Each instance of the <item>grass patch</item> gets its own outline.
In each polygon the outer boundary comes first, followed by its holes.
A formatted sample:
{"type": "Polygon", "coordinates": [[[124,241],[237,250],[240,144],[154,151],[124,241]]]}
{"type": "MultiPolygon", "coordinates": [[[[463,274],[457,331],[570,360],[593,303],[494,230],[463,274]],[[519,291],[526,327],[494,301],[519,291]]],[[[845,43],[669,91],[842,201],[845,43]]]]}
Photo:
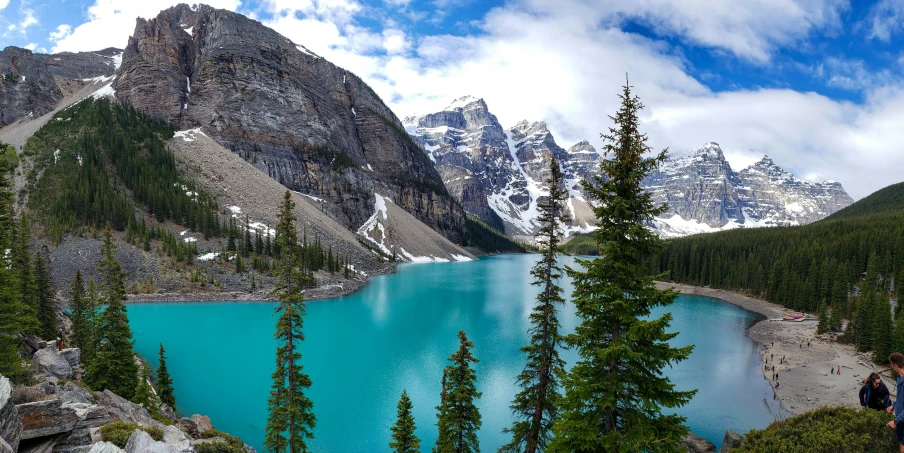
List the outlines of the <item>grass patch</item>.
{"type": "Polygon", "coordinates": [[[136,428],[146,432],[156,441],[163,441],[163,431],[158,428],[149,428],[141,427],[134,423],[129,423],[121,421],[117,421],[101,427],[100,432],[103,440],[112,443],[120,448],[124,448],[129,438],[136,428]]]}

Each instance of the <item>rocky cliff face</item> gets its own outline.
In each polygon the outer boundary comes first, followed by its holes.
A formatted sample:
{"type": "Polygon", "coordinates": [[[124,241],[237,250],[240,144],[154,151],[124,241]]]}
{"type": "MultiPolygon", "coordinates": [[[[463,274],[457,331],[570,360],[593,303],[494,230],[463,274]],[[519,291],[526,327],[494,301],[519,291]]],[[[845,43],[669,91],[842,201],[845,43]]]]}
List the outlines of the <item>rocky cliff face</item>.
{"type": "MultiPolygon", "coordinates": [[[[438,113],[405,117],[405,128],[434,163],[450,191],[468,211],[510,235],[524,239],[537,233],[537,200],[544,196],[550,159],[558,159],[565,176],[564,187],[569,193],[568,206],[572,219],[566,226],[566,233],[588,231],[593,227],[594,216],[580,183],[600,175],[600,154],[588,141],[582,141],[566,150],[559,146],[543,122],[522,121],[507,130],[503,128],[482,99],[464,96],[438,113]]],[[[644,180],[643,184],[657,203],[670,205],[668,210],[650,225],[663,236],[677,236],[740,227],[771,226],[806,224],[823,218],[854,202],[839,183],[831,181],[815,184],[801,181],[777,166],[768,158],[740,172],[733,171],[717,143],[707,143],[692,155],[670,158],[644,180]]]]}
{"type": "Polygon", "coordinates": [[[94,80],[84,80],[104,76],[111,77],[119,63],[120,49],[110,48],[95,52],[44,54],[36,54],[29,50],[15,47],[6,47],[0,54],[0,127],[10,124],[24,117],[38,117],[53,110],[63,97],[94,80]]]}
{"type": "Polygon", "coordinates": [[[428,158],[405,133],[399,120],[369,87],[355,75],[328,62],[258,22],[231,12],[202,5],[192,7],[182,4],[164,11],[152,20],[139,19],[126,49],[114,85],[116,99],[167,120],[181,129],[200,128],[217,141],[291,189],[328,200],[326,208],[349,228],[358,228],[372,215],[375,192],[390,196],[397,204],[420,220],[454,240],[464,226],[464,211],[445,189],[442,179],[428,158]]]}

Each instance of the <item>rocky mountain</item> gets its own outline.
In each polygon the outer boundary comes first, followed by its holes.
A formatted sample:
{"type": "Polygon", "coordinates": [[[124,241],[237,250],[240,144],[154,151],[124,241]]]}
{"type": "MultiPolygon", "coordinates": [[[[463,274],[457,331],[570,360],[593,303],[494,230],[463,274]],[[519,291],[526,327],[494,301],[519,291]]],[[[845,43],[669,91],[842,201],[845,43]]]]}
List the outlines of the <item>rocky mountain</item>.
{"type": "MultiPolygon", "coordinates": [[[[537,200],[544,195],[550,159],[557,159],[565,175],[564,185],[569,194],[568,206],[572,219],[566,226],[566,234],[592,230],[593,214],[579,182],[599,175],[600,154],[588,141],[581,141],[566,150],[558,145],[544,122],[522,121],[507,129],[503,128],[482,99],[467,96],[456,100],[438,113],[405,117],[404,122],[406,129],[434,163],[451,193],[461,202],[465,210],[514,237],[528,239],[537,232],[537,200]]],[[[717,143],[707,143],[692,155],[672,157],[646,178],[643,184],[653,195],[656,202],[669,204],[669,209],[650,226],[666,237],[733,228],[806,224],[828,216],[854,202],[839,183],[832,181],[815,184],[799,180],[767,158],[740,172],[733,171],[717,143]]]]}
{"type": "Polygon", "coordinates": [[[44,54],[36,54],[29,50],[15,47],[7,47],[0,52],[0,127],[7,125],[25,117],[38,117],[52,111],[65,96],[77,90],[87,83],[92,83],[94,78],[112,76],[119,64],[122,51],[113,47],[96,52],[44,54]]]}
{"type": "Polygon", "coordinates": [[[466,222],[463,209],[447,191],[433,164],[404,131],[398,118],[363,81],[352,73],[338,67],[256,21],[239,14],[202,5],[179,4],[148,20],[139,18],[134,33],[126,47],[112,86],[116,99],[186,130],[200,128],[219,144],[236,153],[290,189],[326,200],[324,209],[350,229],[358,229],[373,213],[376,192],[391,197],[398,206],[450,239],[458,240],[466,222]]]}

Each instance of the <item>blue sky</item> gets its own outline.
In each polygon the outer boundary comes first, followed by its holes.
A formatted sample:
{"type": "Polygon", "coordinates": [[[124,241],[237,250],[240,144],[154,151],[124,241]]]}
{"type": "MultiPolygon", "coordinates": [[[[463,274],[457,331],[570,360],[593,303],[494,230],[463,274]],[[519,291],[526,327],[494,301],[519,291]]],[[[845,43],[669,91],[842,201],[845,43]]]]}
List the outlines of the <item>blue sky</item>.
{"type": "MultiPolygon", "coordinates": [[[[251,16],[333,62],[357,73],[401,116],[438,110],[460,95],[482,96],[505,127],[523,119],[546,122],[562,147],[586,138],[599,147],[599,137],[617,103],[615,96],[626,72],[647,106],[644,118],[653,145],[684,154],[709,141],[718,141],[737,171],[768,153],[778,164],[807,180],[839,179],[857,199],[884,185],[904,179],[904,154],[896,145],[904,142],[904,76],[904,0],[555,0],[473,1],[467,0],[209,0],[209,4],[251,16]]],[[[0,46],[14,45],[39,51],[86,50],[124,46],[138,16],[150,17],[176,2],[163,0],[0,0],[0,46]]]]}

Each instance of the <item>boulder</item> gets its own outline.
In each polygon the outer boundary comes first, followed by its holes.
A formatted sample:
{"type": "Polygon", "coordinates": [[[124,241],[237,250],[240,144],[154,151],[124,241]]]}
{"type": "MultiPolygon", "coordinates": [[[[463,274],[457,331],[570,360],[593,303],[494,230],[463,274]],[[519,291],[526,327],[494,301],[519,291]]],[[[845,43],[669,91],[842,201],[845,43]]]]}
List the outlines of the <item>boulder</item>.
{"type": "Polygon", "coordinates": [[[166,404],[161,402],[158,406],[159,412],[166,417],[172,420],[178,420],[175,411],[170,406],[166,404]]]}
{"type": "Polygon", "coordinates": [[[197,426],[194,421],[188,418],[183,417],[178,420],[177,424],[180,429],[187,435],[192,439],[196,439],[200,438],[200,433],[197,426]]]}
{"type": "Polygon", "coordinates": [[[196,425],[199,433],[203,433],[206,431],[214,429],[209,417],[207,416],[203,416],[198,414],[194,414],[191,419],[196,425]]]}
{"type": "Polygon", "coordinates": [[[719,450],[719,453],[726,453],[730,451],[730,449],[739,447],[743,444],[744,437],[738,433],[732,430],[726,430],[725,436],[722,444],[719,450]]]}
{"type": "Polygon", "coordinates": [[[8,378],[0,375],[0,442],[0,452],[5,452],[10,449],[13,452],[17,451],[22,429],[22,425],[19,419],[18,411],[12,400],[12,385],[8,378]]]}
{"type": "Polygon", "coordinates": [[[707,440],[701,437],[689,432],[687,437],[682,440],[681,444],[686,447],[686,451],[689,453],[716,453],[715,445],[707,440]]]}
{"type": "Polygon", "coordinates": [[[38,439],[32,442],[23,442],[20,446],[19,453],[52,453],[59,439],[59,436],[49,436],[49,437],[38,439]]]}
{"type": "Polygon", "coordinates": [[[33,361],[37,369],[38,373],[46,374],[52,376],[60,378],[68,378],[72,376],[73,370],[68,360],[59,352],[52,348],[45,348],[39,350],[34,354],[33,361]]]}
{"type": "Polygon", "coordinates": [[[125,453],[181,453],[177,449],[163,442],[154,441],[147,433],[139,429],[136,429],[129,438],[125,447],[125,453]]]}
{"type": "Polygon", "coordinates": [[[80,348],[66,348],[58,353],[63,356],[72,367],[77,367],[81,365],[80,358],[80,348]]]}
{"type": "Polygon", "coordinates": [[[97,440],[96,436],[92,433],[92,429],[111,423],[114,421],[107,410],[102,406],[84,403],[64,403],[63,407],[71,409],[76,413],[79,418],[72,431],[63,435],[54,450],[58,453],[65,451],[70,453],[74,453],[81,448],[86,451],[97,440]]]}
{"type": "Polygon", "coordinates": [[[73,409],[62,406],[61,400],[55,399],[22,404],[16,406],[22,426],[21,440],[42,437],[71,431],[79,420],[79,417],[73,409]]]}
{"type": "Polygon", "coordinates": [[[87,453],[124,453],[124,451],[115,445],[108,442],[102,441],[94,444],[91,448],[87,453]]]}
{"type": "Polygon", "coordinates": [[[163,442],[180,452],[185,453],[195,453],[195,449],[190,440],[180,429],[174,426],[167,426],[164,431],[163,442]]]}
{"type": "Polygon", "coordinates": [[[136,423],[143,427],[158,427],[161,431],[165,429],[165,425],[152,418],[146,409],[119,396],[109,390],[105,390],[101,393],[97,394],[97,404],[106,406],[111,416],[115,419],[127,422],[136,423]]]}
{"type": "Polygon", "coordinates": [[[97,401],[92,392],[76,385],[71,382],[67,382],[58,392],[60,400],[64,403],[77,403],[92,404],[97,401]]]}

